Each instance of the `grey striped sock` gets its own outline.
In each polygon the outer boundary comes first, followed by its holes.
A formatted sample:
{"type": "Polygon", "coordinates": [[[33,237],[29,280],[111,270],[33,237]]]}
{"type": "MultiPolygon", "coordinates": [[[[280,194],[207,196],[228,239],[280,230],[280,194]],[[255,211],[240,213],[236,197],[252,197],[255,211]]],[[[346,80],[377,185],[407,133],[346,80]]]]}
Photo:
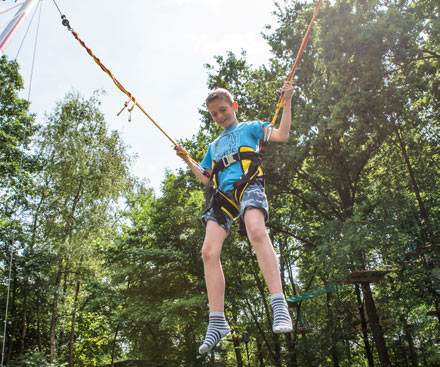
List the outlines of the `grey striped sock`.
{"type": "Polygon", "coordinates": [[[289,314],[287,302],[285,300],[284,294],[281,293],[277,294],[273,294],[271,297],[271,305],[273,309],[274,314],[273,327],[273,332],[278,334],[291,332],[293,330],[291,318],[289,314]]]}
{"type": "Polygon", "coordinates": [[[199,349],[199,353],[201,354],[205,353],[209,351],[224,337],[230,333],[230,328],[226,320],[223,312],[210,312],[208,329],[203,343],[199,349]]]}

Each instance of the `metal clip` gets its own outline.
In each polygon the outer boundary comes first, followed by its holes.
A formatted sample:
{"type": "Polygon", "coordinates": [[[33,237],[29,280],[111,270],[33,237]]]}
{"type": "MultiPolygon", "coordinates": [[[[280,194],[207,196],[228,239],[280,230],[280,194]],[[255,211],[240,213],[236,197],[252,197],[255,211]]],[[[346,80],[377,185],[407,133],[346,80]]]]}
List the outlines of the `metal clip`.
{"type": "Polygon", "coordinates": [[[221,159],[223,163],[225,168],[236,162],[235,158],[234,160],[232,153],[231,155],[222,157],[221,159]]]}
{"type": "Polygon", "coordinates": [[[271,135],[273,130],[273,125],[269,124],[271,125],[266,126],[264,137],[263,141],[265,142],[269,142],[270,140],[271,135]]]}
{"type": "Polygon", "coordinates": [[[65,17],[67,16],[63,15],[61,17],[62,21],[62,25],[67,27],[68,30],[71,31],[73,30],[70,25],[69,20],[65,17]]]}
{"type": "Polygon", "coordinates": [[[133,105],[128,109],[129,114],[128,121],[131,122],[131,113],[133,109],[134,109],[137,104],[137,103],[134,97],[130,95],[130,99],[126,102],[125,102],[123,107],[117,115],[118,116],[123,112],[125,108],[127,108],[130,102],[133,101],[133,105]]]}

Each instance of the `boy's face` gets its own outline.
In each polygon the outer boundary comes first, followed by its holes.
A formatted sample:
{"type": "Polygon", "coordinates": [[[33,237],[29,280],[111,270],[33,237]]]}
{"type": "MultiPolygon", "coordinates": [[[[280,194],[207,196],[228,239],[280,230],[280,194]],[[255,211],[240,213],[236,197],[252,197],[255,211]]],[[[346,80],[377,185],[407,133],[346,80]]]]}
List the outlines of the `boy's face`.
{"type": "Polygon", "coordinates": [[[218,98],[208,103],[207,107],[214,121],[219,125],[226,130],[237,123],[235,112],[237,111],[238,107],[237,101],[232,103],[232,104],[228,101],[218,98]]]}

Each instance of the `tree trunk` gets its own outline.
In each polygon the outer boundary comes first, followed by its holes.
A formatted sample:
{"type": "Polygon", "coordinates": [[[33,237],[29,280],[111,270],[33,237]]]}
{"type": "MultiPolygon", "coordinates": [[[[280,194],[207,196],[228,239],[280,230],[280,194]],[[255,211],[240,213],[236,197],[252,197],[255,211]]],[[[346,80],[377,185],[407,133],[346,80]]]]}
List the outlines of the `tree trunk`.
{"type": "MultiPolygon", "coordinates": [[[[287,261],[286,261],[284,249],[285,247],[283,241],[279,241],[280,266],[280,270],[281,278],[283,293],[286,294],[287,286],[285,276],[286,265],[287,265],[289,277],[291,276],[291,270],[289,265],[287,261]]],[[[287,333],[285,336],[288,350],[289,354],[289,367],[295,367],[296,365],[295,347],[294,342],[292,338],[291,333],[287,333]]]]}
{"type": "Polygon", "coordinates": [[[379,321],[376,308],[369,283],[363,282],[361,285],[363,294],[370,327],[372,332],[378,354],[381,366],[382,367],[390,367],[391,365],[387,350],[382,328],[379,321]]]}
{"type": "Polygon", "coordinates": [[[59,289],[63,272],[63,259],[64,258],[60,257],[58,264],[57,276],[56,276],[52,307],[51,308],[51,317],[49,333],[50,341],[50,363],[54,363],[55,361],[57,351],[56,342],[56,333],[57,315],[58,301],[59,293],[59,289]]]}
{"type": "Polygon", "coordinates": [[[264,367],[264,360],[262,350],[262,344],[260,339],[258,338],[257,337],[256,341],[258,352],[258,359],[260,366],[260,367],[264,367]]]}
{"type": "MultiPolygon", "coordinates": [[[[67,295],[68,281],[68,274],[69,274],[67,262],[65,262],[63,273],[63,281],[62,292],[58,303],[58,307],[64,310],[66,302],[67,295]]],[[[57,339],[57,350],[60,351],[64,349],[65,342],[67,338],[65,330],[67,323],[61,322],[59,324],[57,336],[56,341],[57,339]]],[[[69,358],[67,354],[65,357],[66,361],[69,358]]]]}
{"type": "Polygon", "coordinates": [[[331,302],[331,294],[327,292],[326,297],[327,314],[328,324],[328,332],[330,336],[331,345],[330,348],[330,353],[332,357],[333,365],[335,367],[339,367],[339,359],[337,349],[337,339],[335,336],[336,329],[331,302]]]}
{"type": "Polygon", "coordinates": [[[407,343],[408,343],[409,352],[409,356],[411,361],[412,367],[418,367],[418,359],[416,350],[412,336],[410,329],[406,321],[402,315],[401,318],[403,322],[403,329],[407,343]]]}
{"type": "Polygon", "coordinates": [[[356,292],[358,308],[361,320],[362,336],[363,340],[369,367],[374,367],[374,360],[369,341],[368,333],[367,322],[364,311],[363,303],[361,299],[361,294],[359,284],[355,284],[355,292],[356,292]]]}
{"type": "Polygon", "coordinates": [[[5,360],[5,365],[9,365],[8,364],[11,359],[14,342],[16,338],[16,331],[14,319],[15,318],[16,306],[16,298],[18,283],[16,275],[16,270],[14,265],[13,268],[13,276],[14,282],[13,280],[12,295],[10,312],[11,318],[11,326],[9,334],[10,334],[10,338],[9,340],[7,352],[5,360]]]}
{"type": "Polygon", "coordinates": [[[73,367],[74,365],[74,360],[73,349],[75,338],[75,333],[76,313],[78,305],[78,301],[80,289],[80,284],[81,284],[80,280],[78,280],[76,286],[75,294],[74,299],[74,304],[72,313],[71,326],[70,334],[69,339],[69,354],[68,365],[69,367],[73,367]]]}
{"type": "MultiPolygon", "coordinates": [[[[55,284],[53,300],[50,327],[49,333],[50,337],[50,362],[54,364],[55,360],[57,351],[56,340],[56,334],[57,312],[58,305],[59,291],[62,276],[64,268],[62,255],[60,254],[56,279],[55,284]]],[[[73,200],[72,207],[65,225],[64,236],[61,242],[63,245],[66,244],[71,233],[72,229],[72,224],[74,219],[76,208],[80,200],[82,191],[83,183],[83,178],[79,182],[78,188],[75,196],[73,200]]]]}
{"type": "Polygon", "coordinates": [[[41,309],[40,298],[38,294],[37,297],[37,341],[39,353],[43,351],[43,349],[41,337],[41,309]]]}
{"type": "Polygon", "coordinates": [[[111,361],[111,367],[114,367],[115,360],[116,354],[117,336],[118,336],[119,329],[116,329],[113,339],[112,344],[111,361]]]}
{"type": "MultiPolygon", "coordinates": [[[[27,325],[28,327],[27,320],[27,292],[25,291],[23,296],[24,296],[23,304],[22,321],[21,343],[20,346],[20,354],[24,354],[25,350],[25,341],[27,333],[27,325]]],[[[27,281],[25,281],[25,288],[27,284],[27,281]]]]}
{"type": "MultiPolygon", "coordinates": [[[[297,329],[297,321],[296,321],[294,326],[295,332],[291,341],[291,343],[289,343],[290,347],[289,347],[291,366],[293,367],[297,367],[297,358],[296,347],[297,337],[298,335],[296,331],[297,329]]],[[[290,267],[288,267],[288,273],[290,282],[292,289],[292,294],[295,295],[297,294],[294,281],[293,279],[293,275],[290,267]]]]}
{"type": "Polygon", "coordinates": [[[285,336],[287,344],[289,356],[289,367],[296,367],[297,365],[296,355],[295,352],[293,339],[291,333],[286,333],[285,336]]]}
{"type": "Polygon", "coordinates": [[[440,257],[439,243],[437,238],[435,234],[428,214],[421,196],[420,192],[414,172],[412,168],[406,148],[404,143],[402,140],[396,120],[392,124],[404,158],[414,191],[419,207],[420,213],[422,218],[425,223],[432,247],[437,257],[440,257]]]}
{"type": "Polygon", "coordinates": [[[282,367],[281,362],[281,354],[280,337],[277,333],[273,335],[274,343],[275,357],[274,362],[276,367],[282,367]]]}
{"type": "Polygon", "coordinates": [[[243,367],[243,361],[240,348],[240,338],[234,334],[232,334],[232,340],[234,348],[235,356],[236,354],[237,367],[243,367]]]}
{"type": "Polygon", "coordinates": [[[352,355],[351,351],[351,347],[347,338],[344,338],[344,345],[346,357],[347,365],[353,365],[352,355]]]}
{"type": "MultiPolygon", "coordinates": [[[[305,362],[307,363],[307,367],[316,367],[316,365],[314,362],[314,356],[309,353],[306,353],[304,359],[305,357],[305,362]]],[[[303,345],[307,345],[309,344],[306,344],[307,340],[307,334],[303,334],[302,338],[304,339],[303,345]]],[[[301,364],[301,367],[304,365],[305,364],[301,364]]]]}

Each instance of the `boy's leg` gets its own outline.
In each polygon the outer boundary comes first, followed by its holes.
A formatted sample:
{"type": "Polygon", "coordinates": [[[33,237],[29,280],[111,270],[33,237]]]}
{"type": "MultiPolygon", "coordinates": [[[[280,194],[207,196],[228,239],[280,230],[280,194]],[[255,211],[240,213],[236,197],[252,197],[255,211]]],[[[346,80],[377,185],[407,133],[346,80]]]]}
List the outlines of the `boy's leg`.
{"type": "Polygon", "coordinates": [[[273,331],[276,333],[286,333],[292,331],[292,323],[282,289],[281,278],[276,254],[266,229],[264,215],[262,209],[252,208],[248,208],[244,214],[244,220],[246,227],[248,237],[256,253],[258,263],[271,295],[271,303],[274,313],[273,331]]]}
{"type": "Polygon", "coordinates": [[[205,239],[202,248],[202,257],[204,266],[205,280],[208,296],[210,312],[224,312],[224,303],[225,281],[220,258],[223,243],[227,236],[226,231],[217,223],[211,220],[207,220],[205,239]]]}
{"type": "Polygon", "coordinates": [[[213,220],[208,220],[206,224],[206,231],[204,243],[202,249],[202,257],[204,265],[205,279],[208,296],[210,312],[208,329],[203,343],[199,349],[199,353],[205,353],[212,349],[220,340],[230,332],[229,326],[224,316],[224,304],[225,282],[224,276],[220,260],[220,256],[223,243],[227,236],[226,230],[213,220]]]}
{"type": "Polygon", "coordinates": [[[254,208],[248,208],[244,215],[244,220],[249,240],[254,248],[261,271],[271,294],[275,294],[282,293],[282,289],[280,273],[278,265],[277,257],[266,229],[264,215],[260,209],[254,208]]]}

